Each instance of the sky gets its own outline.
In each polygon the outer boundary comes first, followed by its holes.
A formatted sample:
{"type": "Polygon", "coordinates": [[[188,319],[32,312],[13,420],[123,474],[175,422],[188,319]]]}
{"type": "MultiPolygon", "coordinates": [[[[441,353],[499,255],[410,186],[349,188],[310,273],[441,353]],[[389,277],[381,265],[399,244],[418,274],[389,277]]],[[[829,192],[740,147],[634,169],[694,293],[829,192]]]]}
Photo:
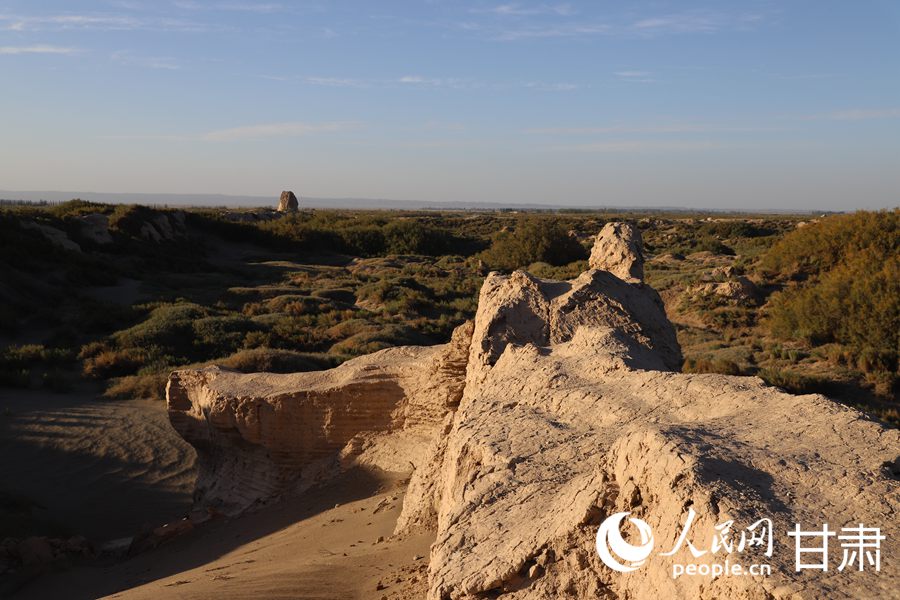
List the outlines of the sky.
{"type": "Polygon", "coordinates": [[[289,188],[302,197],[347,197],[426,201],[537,203],[564,206],[678,206],[704,208],[846,210],[900,206],[900,3],[895,0],[592,1],[370,0],[257,1],[249,0],[0,0],[0,189],[223,194],[274,196],[289,188]]]}

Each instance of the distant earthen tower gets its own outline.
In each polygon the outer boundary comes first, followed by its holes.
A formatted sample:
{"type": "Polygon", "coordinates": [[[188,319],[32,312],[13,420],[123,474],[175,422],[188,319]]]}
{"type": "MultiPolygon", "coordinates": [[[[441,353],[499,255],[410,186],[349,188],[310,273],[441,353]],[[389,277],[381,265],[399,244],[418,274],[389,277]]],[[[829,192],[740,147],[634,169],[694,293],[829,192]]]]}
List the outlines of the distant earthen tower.
{"type": "Polygon", "coordinates": [[[292,191],[283,191],[281,194],[278,207],[278,212],[293,212],[299,210],[299,203],[297,198],[292,191]]]}

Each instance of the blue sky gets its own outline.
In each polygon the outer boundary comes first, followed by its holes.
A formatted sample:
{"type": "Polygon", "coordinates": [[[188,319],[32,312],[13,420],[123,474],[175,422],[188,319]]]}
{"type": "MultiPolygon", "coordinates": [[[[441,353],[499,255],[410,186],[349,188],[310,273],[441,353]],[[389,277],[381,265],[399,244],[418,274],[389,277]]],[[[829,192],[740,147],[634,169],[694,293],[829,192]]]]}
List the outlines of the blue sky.
{"type": "Polygon", "coordinates": [[[0,189],[271,195],[290,188],[302,196],[387,198],[430,201],[519,202],[582,205],[848,209],[898,206],[900,194],[900,1],[756,0],[704,3],[685,1],[508,2],[433,0],[384,1],[120,0],[66,1],[0,0],[0,189]]]}

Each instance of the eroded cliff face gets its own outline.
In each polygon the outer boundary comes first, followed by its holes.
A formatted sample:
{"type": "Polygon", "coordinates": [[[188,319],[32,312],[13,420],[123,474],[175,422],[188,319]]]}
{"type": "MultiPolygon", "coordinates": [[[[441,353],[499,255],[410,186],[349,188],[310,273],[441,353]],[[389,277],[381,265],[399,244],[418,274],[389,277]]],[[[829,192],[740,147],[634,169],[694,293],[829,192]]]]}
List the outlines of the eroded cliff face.
{"type": "Polygon", "coordinates": [[[597,239],[589,270],[571,282],[545,281],[521,272],[489,275],[482,289],[475,321],[459,328],[445,347],[388,349],[321,373],[241,375],[214,369],[174,373],[168,387],[171,422],[202,456],[198,501],[228,507],[233,513],[304,484],[348,462],[413,472],[396,533],[422,527],[437,530],[430,558],[429,597],[434,600],[495,597],[553,599],[564,597],[652,598],[775,598],[890,597],[898,582],[896,516],[900,510],[900,487],[892,470],[884,467],[900,455],[900,434],[820,395],[791,396],[750,377],[679,374],[682,355],[657,293],[642,282],[640,235],[634,227],[611,223],[597,239]],[[733,519],[735,533],[761,518],[772,518],[776,548],[771,558],[747,552],[736,560],[771,564],[772,576],[672,577],[672,564],[723,562],[723,555],[658,554],[674,547],[690,508],[696,513],[689,538],[698,549],[710,549],[715,526],[733,519]],[[881,546],[882,571],[795,571],[793,547],[787,533],[795,524],[818,529],[825,521],[838,527],[862,523],[888,532],[881,546]],[[597,527],[607,516],[626,511],[650,525],[657,551],[634,573],[618,573],[601,562],[595,549],[597,527]]]}
{"type": "Polygon", "coordinates": [[[417,465],[446,415],[458,404],[461,396],[471,323],[458,327],[450,344],[431,347],[408,347],[388,349],[350,361],[328,371],[288,374],[243,374],[215,367],[173,372],[167,386],[168,409],[171,425],[197,450],[199,467],[195,503],[229,514],[237,514],[287,492],[297,491],[332,474],[342,464],[368,464],[392,471],[410,471],[417,465]]]}

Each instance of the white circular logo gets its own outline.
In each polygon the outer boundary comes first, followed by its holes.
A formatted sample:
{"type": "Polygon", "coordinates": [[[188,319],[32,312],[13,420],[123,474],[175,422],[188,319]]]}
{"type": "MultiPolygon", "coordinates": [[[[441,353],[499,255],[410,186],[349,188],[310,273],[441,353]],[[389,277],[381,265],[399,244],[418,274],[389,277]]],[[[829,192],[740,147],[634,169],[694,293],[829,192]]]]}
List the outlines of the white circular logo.
{"type": "Polygon", "coordinates": [[[612,569],[621,572],[630,572],[635,570],[645,562],[654,547],[654,541],[651,527],[644,521],[637,518],[629,518],[630,522],[637,527],[641,541],[640,545],[631,545],[623,539],[620,528],[623,521],[631,512],[619,512],[608,517],[598,528],[596,540],[596,549],[603,563],[612,569]]]}

